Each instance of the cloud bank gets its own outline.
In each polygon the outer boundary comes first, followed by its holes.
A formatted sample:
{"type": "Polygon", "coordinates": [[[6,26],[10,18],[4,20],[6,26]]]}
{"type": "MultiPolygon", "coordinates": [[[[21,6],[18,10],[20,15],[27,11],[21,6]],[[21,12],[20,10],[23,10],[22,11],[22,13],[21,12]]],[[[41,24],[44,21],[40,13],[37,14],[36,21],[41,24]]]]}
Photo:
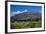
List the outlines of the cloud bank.
{"type": "Polygon", "coordinates": [[[25,9],[24,11],[17,11],[11,12],[11,16],[15,16],[13,15],[18,14],[23,13],[29,11],[25,9]]]}

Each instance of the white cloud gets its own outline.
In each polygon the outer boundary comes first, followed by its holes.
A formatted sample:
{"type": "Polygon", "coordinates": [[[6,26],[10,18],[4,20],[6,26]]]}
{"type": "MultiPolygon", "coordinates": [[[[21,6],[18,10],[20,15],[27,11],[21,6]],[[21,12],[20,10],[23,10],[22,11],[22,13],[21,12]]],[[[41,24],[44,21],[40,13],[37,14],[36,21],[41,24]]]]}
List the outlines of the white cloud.
{"type": "Polygon", "coordinates": [[[13,15],[22,13],[27,12],[26,8],[24,11],[15,11],[11,13],[11,16],[13,16],[13,15]]]}

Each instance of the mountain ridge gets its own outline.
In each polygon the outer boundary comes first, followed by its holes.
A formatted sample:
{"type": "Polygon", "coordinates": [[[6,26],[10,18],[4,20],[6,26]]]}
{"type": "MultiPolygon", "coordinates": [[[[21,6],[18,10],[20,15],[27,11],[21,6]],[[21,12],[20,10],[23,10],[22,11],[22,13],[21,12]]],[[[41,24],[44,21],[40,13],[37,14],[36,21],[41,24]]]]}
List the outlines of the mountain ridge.
{"type": "Polygon", "coordinates": [[[41,13],[35,12],[26,12],[18,14],[17,14],[13,16],[11,16],[11,21],[14,20],[12,21],[21,20],[30,20],[41,19],[41,13]]]}

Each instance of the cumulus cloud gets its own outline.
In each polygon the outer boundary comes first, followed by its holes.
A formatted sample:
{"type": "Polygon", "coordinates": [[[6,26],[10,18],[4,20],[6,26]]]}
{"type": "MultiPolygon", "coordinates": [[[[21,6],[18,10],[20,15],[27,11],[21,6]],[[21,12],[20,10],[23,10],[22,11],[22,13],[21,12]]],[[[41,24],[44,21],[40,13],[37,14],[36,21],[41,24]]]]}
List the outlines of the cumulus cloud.
{"type": "Polygon", "coordinates": [[[13,15],[22,13],[27,12],[26,8],[24,11],[15,11],[11,13],[11,16],[13,16],[13,15]]]}

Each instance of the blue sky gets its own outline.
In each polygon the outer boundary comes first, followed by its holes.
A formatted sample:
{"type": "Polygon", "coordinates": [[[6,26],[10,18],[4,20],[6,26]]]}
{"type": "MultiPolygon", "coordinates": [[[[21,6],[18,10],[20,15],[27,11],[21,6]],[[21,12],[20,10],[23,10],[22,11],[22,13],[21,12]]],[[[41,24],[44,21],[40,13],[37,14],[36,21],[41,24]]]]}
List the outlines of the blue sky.
{"type": "Polygon", "coordinates": [[[26,12],[32,11],[41,12],[42,8],[41,6],[32,6],[20,5],[10,5],[10,9],[12,14],[16,14],[24,12],[28,11],[26,12]]]}
{"type": "Polygon", "coordinates": [[[41,6],[31,6],[19,5],[11,5],[11,7],[10,7],[12,12],[15,11],[22,11],[26,9],[26,10],[31,11],[41,11],[41,6]]]}

